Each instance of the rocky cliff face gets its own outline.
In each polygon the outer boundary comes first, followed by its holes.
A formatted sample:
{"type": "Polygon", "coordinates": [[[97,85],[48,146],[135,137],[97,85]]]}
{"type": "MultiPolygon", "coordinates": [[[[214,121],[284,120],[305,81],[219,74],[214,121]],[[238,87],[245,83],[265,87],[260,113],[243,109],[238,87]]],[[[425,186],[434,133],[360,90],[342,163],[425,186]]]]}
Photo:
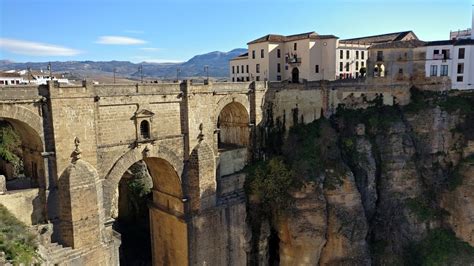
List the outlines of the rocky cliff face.
{"type": "Polygon", "coordinates": [[[439,93],[430,93],[413,90],[411,103],[407,106],[381,106],[381,99],[370,102],[371,107],[359,110],[339,108],[336,114],[328,120],[321,119],[307,125],[297,125],[288,132],[272,130],[285,137],[283,147],[275,149],[267,158],[278,158],[283,166],[276,168],[273,164],[257,167],[249,172],[247,188],[249,199],[248,211],[255,215],[250,215],[249,224],[253,227],[251,265],[319,265],[362,265],[423,264],[474,263],[474,95],[470,93],[452,93],[448,95],[439,93]],[[291,181],[283,182],[284,177],[291,181]],[[285,184],[283,189],[278,184],[285,184]]]}

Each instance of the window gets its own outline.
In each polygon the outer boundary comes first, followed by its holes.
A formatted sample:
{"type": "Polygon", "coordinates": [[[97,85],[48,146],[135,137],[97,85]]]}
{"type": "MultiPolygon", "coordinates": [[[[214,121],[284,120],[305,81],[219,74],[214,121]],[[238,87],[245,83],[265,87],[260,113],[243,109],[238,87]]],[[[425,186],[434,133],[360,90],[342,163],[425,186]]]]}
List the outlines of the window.
{"type": "Polygon", "coordinates": [[[260,81],[260,76],[256,76],[256,81],[260,81]]]}
{"type": "Polygon", "coordinates": [[[249,77],[247,75],[246,80],[246,81],[250,81],[249,77]]]}
{"type": "Polygon", "coordinates": [[[256,73],[260,73],[260,64],[256,64],[256,73]]]}
{"type": "Polygon", "coordinates": [[[237,73],[239,73],[239,66],[236,67],[237,73]]]}
{"type": "Polygon", "coordinates": [[[345,51],[341,50],[340,51],[340,59],[343,59],[343,52],[345,51]]]}
{"type": "Polygon", "coordinates": [[[285,65],[285,70],[288,70],[289,69],[288,65],[285,65]]]}
{"type": "Polygon", "coordinates": [[[401,68],[400,67],[398,73],[401,74],[403,74],[403,69],[401,68]]]}
{"type": "Polygon", "coordinates": [[[344,71],[343,70],[343,62],[340,62],[339,69],[340,72],[344,71]]]}
{"type": "Polygon", "coordinates": [[[280,49],[277,49],[277,58],[281,58],[281,53],[280,49]]]}
{"type": "Polygon", "coordinates": [[[294,49],[296,52],[297,48],[297,43],[294,43],[294,49]]]}
{"type": "Polygon", "coordinates": [[[356,70],[359,70],[359,63],[357,60],[355,66],[356,70]]]}
{"type": "Polygon", "coordinates": [[[359,59],[359,51],[356,51],[356,59],[359,59]]]}
{"type": "Polygon", "coordinates": [[[435,49],[437,50],[434,50],[433,54],[435,55],[439,54],[439,50],[435,49]]]}
{"type": "Polygon", "coordinates": [[[241,73],[244,73],[244,65],[241,65],[241,73]]]}
{"type": "Polygon", "coordinates": [[[349,71],[349,63],[347,62],[345,66],[346,71],[349,71]]]}
{"type": "Polygon", "coordinates": [[[464,65],[463,63],[459,63],[457,67],[457,73],[459,74],[463,74],[464,72],[464,65]]]}
{"type": "Polygon", "coordinates": [[[249,73],[249,65],[246,65],[246,73],[249,73]]]}
{"type": "Polygon", "coordinates": [[[430,68],[430,76],[437,76],[437,65],[431,65],[430,68]]]}
{"type": "MultiPolygon", "coordinates": [[[[365,65],[364,61],[361,61],[361,67],[364,67],[364,63],[365,65]]],[[[363,52],[362,53],[363,55],[363,52]]]]}
{"type": "Polygon", "coordinates": [[[277,75],[277,81],[281,81],[281,76],[279,75],[277,75]]]}
{"type": "Polygon", "coordinates": [[[448,76],[448,65],[441,65],[440,74],[440,76],[448,76]]]}
{"type": "Polygon", "coordinates": [[[264,58],[264,49],[261,49],[261,58],[264,58]]]}
{"type": "Polygon", "coordinates": [[[280,73],[281,71],[281,66],[279,62],[277,65],[277,72],[280,73]]]}
{"type": "Polygon", "coordinates": [[[348,49],[346,52],[346,59],[349,59],[350,53],[350,52],[348,49]]]}
{"type": "Polygon", "coordinates": [[[235,82],[235,78],[233,76],[232,81],[233,82],[235,82]]]}
{"type": "Polygon", "coordinates": [[[140,135],[142,138],[143,139],[150,139],[150,126],[148,121],[144,120],[140,123],[140,135]]]}
{"type": "Polygon", "coordinates": [[[465,48],[459,48],[458,53],[458,59],[464,59],[465,57],[465,48]]]}
{"type": "Polygon", "coordinates": [[[377,51],[377,61],[383,61],[383,51],[377,51]]]}
{"type": "Polygon", "coordinates": [[[463,76],[457,76],[457,82],[463,82],[463,76]]]}
{"type": "Polygon", "coordinates": [[[442,52],[444,61],[446,59],[448,59],[450,58],[450,50],[448,49],[443,49],[442,52]]]}
{"type": "Polygon", "coordinates": [[[319,65],[315,65],[315,73],[319,73],[319,65]]]}
{"type": "Polygon", "coordinates": [[[255,50],[252,50],[252,59],[255,59],[255,50]]]}
{"type": "Polygon", "coordinates": [[[364,51],[361,51],[361,59],[364,59],[365,55],[364,51]]]}

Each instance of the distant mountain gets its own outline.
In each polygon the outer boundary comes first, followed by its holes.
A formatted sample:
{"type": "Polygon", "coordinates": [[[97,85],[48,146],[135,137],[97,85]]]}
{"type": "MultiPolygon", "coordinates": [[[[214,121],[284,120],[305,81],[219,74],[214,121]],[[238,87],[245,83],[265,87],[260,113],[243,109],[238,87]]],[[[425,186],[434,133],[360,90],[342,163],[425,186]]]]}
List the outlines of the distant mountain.
{"type": "MultiPolygon", "coordinates": [[[[66,72],[77,77],[84,78],[104,75],[107,76],[113,75],[115,69],[116,75],[128,78],[136,79],[140,78],[140,74],[138,70],[139,66],[143,65],[143,75],[147,78],[176,78],[177,73],[177,69],[180,69],[179,78],[200,77],[207,76],[204,68],[207,64],[210,77],[221,78],[229,76],[229,60],[247,51],[248,50],[239,48],[226,52],[221,52],[217,51],[195,56],[186,62],[180,63],[151,63],[145,62],[136,64],[128,61],[57,61],[51,62],[53,72],[66,72]]],[[[36,62],[18,63],[7,60],[0,60],[0,70],[10,70],[14,69],[18,70],[30,68],[36,70],[46,70],[48,66],[48,62],[36,62]]]]}

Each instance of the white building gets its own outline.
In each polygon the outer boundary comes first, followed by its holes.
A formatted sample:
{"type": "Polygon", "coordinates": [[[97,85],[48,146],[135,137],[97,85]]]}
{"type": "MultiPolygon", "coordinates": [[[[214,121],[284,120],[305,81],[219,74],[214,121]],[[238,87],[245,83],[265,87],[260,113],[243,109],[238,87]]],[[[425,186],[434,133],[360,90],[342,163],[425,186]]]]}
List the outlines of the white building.
{"type": "Polygon", "coordinates": [[[450,77],[453,89],[474,89],[474,39],[461,39],[457,40],[452,40],[428,42],[426,45],[426,57],[425,72],[427,77],[445,76],[450,77]]]}
{"type": "Polygon", "coordinates": [[[287,80],[293,82],[324,80],[331,80],[347,78],[356,78],[360,76],[361,70],[366,68],[369,47],[374,43],[379,43],[403,40],[418,39],[412,31],[408,31],[343,40],[339,40],[335,35],[322,35],[312,32],[286,36],[271,34],[262,37],[248,43],[248,52],[230,60],[230,78],[233,82],[244,81],[256,81],[263,80],[276,81],[287,80]]]}
{"type": "Polygon", "coordinates": [[[19,73],[7,71],[8,72],[0,72],[0,85],[16,85],[25,84],[25,82],[23,78],[19,73]]]}

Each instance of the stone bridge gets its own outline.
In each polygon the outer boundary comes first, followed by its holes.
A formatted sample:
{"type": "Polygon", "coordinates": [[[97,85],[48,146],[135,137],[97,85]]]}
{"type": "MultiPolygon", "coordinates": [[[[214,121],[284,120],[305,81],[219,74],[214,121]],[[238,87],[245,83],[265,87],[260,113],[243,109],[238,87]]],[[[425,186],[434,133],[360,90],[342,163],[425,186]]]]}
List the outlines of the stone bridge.
{"type": "MultiPolygon", "coordinates": [[[[186,81],[178,84],[95,85],[85,82],[80,86],[66,86],[50,83],[46,87],[16,86],[0,88],[0,119],[9,123],[19,135],[22,141],[23,158],[25,175],[32,178],[37,192],[34,198],[36,206],[30,223],[37,224],[48,222],[53,224],[54,232],[51,240],[64,246],[83,251],[77,260],[84,264],[113,265],[118,264],[120,237],[113,229],[114,220],[119,216],[119,184],[127,170],[138,161],[145,162],[152,179],[152,200],[149,205],[153,265],[246,265],[249,249],[248,228],[246,224],[246,209],[242,183],[245,176],[240,172],[254,154],[259,141],[257,126],[265,119],[283,119],[288,127],[300,120],[304,123],[310,122],[328,112],[331,106],[368,92],[374,94],[379,88],[361,88],[361,84],[329,87],[323,83],[294,85],[274,84],[270,90],[267,82],[237,83],[210,83],[196,84],[186,81]],[[296,109],[296,121],[289,122],[296,109]]],[[[407,95],[407,87],[387,88],[384,92],[393,103],[393,96],[407,95]]],[[[7,204],[8,195],[2,195],[0,203],[7,204]]]]}

